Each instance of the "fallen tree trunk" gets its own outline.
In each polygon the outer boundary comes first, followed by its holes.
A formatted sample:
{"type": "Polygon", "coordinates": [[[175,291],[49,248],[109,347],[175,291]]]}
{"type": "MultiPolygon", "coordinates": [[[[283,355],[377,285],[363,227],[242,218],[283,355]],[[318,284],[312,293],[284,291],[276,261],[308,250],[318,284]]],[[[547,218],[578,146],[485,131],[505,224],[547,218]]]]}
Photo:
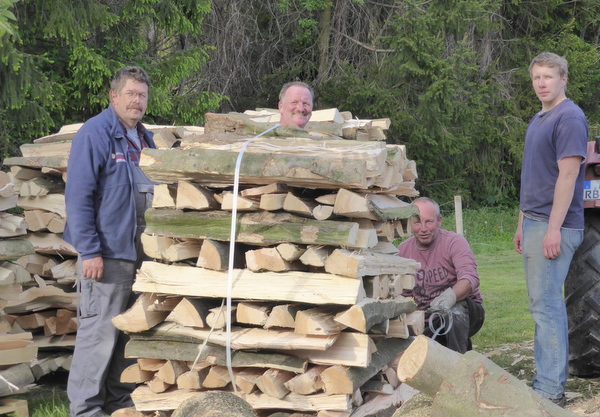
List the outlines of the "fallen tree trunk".
{"type": "Polygon", "coordinates": [[[477,352],[471,351],[461,355],[422,335],[417,337],[400,359],[397,370],[399,380],[426,394],[434,397],[432,417],[449,417],[564,417],[575,416],[575,414],[560,407],[535,392],[524,383],[477,352]]]}

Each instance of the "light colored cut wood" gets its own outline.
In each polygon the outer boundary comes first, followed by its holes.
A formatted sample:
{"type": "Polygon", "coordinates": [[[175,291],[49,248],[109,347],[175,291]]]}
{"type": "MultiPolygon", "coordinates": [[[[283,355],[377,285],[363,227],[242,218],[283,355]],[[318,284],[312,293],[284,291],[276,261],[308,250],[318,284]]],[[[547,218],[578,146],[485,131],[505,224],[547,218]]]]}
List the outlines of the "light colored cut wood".
{"type": "Polygon", "coordinates": [[[229,373],[228,368],[224,366],[220,366],[216,365],[216,366],[211,367],[207,375],[202,383],[203,387],[211,389],[222,388],[226,387],[231,381],[231,377],[229,373]]]}
{"type": "Polygon", "coordinates": [[[196,266],[218,271],[222,271],[228,269],[229,257],[229,252],[230,250],[228,242],[224,242],[207,239],[205,239],[201,247],[196,266]]]}
{"type": "Polygon", "coordinates": [[[257,387],[264,393],[272,397],[280,399],[284,397],[291,391],[285,387],[285,383],[294,377],[294,373],[277,369],[268,369],[257,379],[257,387]]]}
{"type": "Polygon", "coordinates": [[[300,257],[299,259],[304,265],[318,267],[325,267],[325,262],[331,251],[331,248],[324,246],[309,245],[304,253],[300,257]]]}
{"type": "Polygon", "coordinates": [[[162,323],[169,313],[161,311],[149,311],[148,307],[156,301],[158,295],[149,293],[142,293],[137,299],[132,307],[120,315],[113,317],[112,322],[114,326],[120,330],[127,332],[139,332],[148,330],[159,323],[162,323]]]}
{"type": "Polygon", "coordinates": [[[284,383],[285,387],[292,392],[303,395],[307,395],[315,393],[321,390],[323,385],[320,375],[328,367],[325,365],[313,365],[306,372],[295,376],[284,383]]]}
{"type": "Polygon", "coordinates": [[[185,362],[181,361],[167,360],[167,362],[156,372],[156,376],[171,385],[175,384],[178,377],[189,370],[185,362]]]}
{"type": "Polygon", "coordinates": [[[164,257],[163,259],[169,262],[178,262],[187,259],[198,258],[202,245],[202,241],[194,239],[195,240],[186,240],[182,242],[177,243],[168,247],[164,253],[164,257]]]}
{"type": "Polygon", "coordinates": [[[277,305],[272,308],[268,318],[264,326],[266,329],[273,328],[289,328],[293,329],[295,326],[295,318],[297,311],[301,308],[297,305],[287,304],[283,304],[281,305],[277,305]]]}
{"type": "MultiPolygon", "coordinates": [[[[260,206],[260,202],[258,199],[245,197],[238,195],[236,202],[236,206],[238,211],[255,211],[259,210],[260,206]]],[[[224,192],[222,196],[222,200],[221,209],[229,211],[233,210],[234,204],[234,194],[230,192],[224,192]]]]}
{"type": "Polygon", "coordinates": [[[390,274],[414,274],[420,266],[420,263],[410,259],[397,256],[364,251],[360,252],[352,251],[344,249],[335,249],[327,259],[325,266],[325,270],[330,273],[350,277],[360,277],[369,275],[390,274]]]}
{"type": "Polygon", "coordinates": [[[264,271],[281,272],[293,270],[293,265],[291,262],[284,260],[276,248],[261,248],[259,249],[246,251],[245,256],[247,268],[251,271],[256,272],[264,271]]]}
{"type": "Polygon", "coordinates": [[[258,187],[248,188],[239,192],[242,197],[259,197],[265,194],[287,194],[288,188],[286,184],[280,183],[274,183],[258,187]]]}
{"type": "Polygon", "coordinates": [[[276,247],[282,258],[287,261],[295,261],[299,259],[302,254],[306,251],[306,248],[300,246],[295,244],[289,243],[281,243],[276,247]]]}
{"type": "Polygon", "coordinates": [[[205,300],[196,298],[184,297],[167,317],[166,320],[173,321],[181,326],[196,327],[202,328],[206,326],[206,318],[209,313],[209,309],[210,305],[205,300]]]}
{"type": "Polygon", "coordinates": [[[133,383],[138,384],[146,382],[151,380],[155,372],[140,369],[139,363],[135,363],[126,368],[121,374],[120,381],[124,383],[133,383]]]}
{"type": "Polygon", "coordinates": [[[338,334],[345,326],[334,321],[335,312],[328,306],[322,306],[305,310],[301,310],[296,313],[295,320],[295,325],[294,332],[306,335],[331,335],[338,334]]]}
{"type": "Polygon", "coordinates": [[[266,324],[269,314],[271,310],[271,306],[263,304],[258,303],[242,302],[237,303],[236,316],[236,323],[255,325],[253,326],[263,326],[266,324]]]}
{"type": "Polygon", "coordinates": [[[146,371],[155,372],[159,370],[166,362],[166,360],[164,359],[148,358],[139,358],[138,357],[137,362],[141,370],[146,371]]]}
{"type": "Polygon", "coordinates": [[[312,217],[312,212],[317,203],[311,200],[307,199],[302,199],[296,196],[290,192],[286,196],[284,203],[283,209],[288,212],[299,215],[305,217],[312,217]]]}
{"type": "Polygon", "coordinates": [[[260,196],[260,200],[259,207],[261,210],[272,211],[283,210],[284,204],[286,198],[286,194],[265,194],[260,196]]]}
{"type": "Polygon", "coordinates": [[[172,245],[176,244],[177,240],[173,237],[142,233],[141,237],[141,241],[143,249],[145,254],[151,258],[156,259],[163,260],[165,252],[172,245]]]}
{"type": "Polygon", "coordinates": [[[261,368],[246,368],[239,371],[235,372],[235,378],[234,378],[237,388],[245,394],[249,394],[255,391],[257,388],[256,384],[259,377],[262,376],[265,370],[261,368]]]}
{"type": "MultiPolygon", "coordinates": [[[[255,273],[245,270],[234,270],[235,282],[232,291],[232,298],[243,300],[249,300],[305,302],[309,301],[314,304],[342,304],[349,305],[354,304],[364,298],[364,291],[361,281],[351,278],[345,278],[330,274],[293,272],[273,273],[255,273]],[[269,288],[268,292],[264,292],[263,288],[269,288]]],[[[133,291],[220,298],[227,297],[227,273],[200,268],[159,264],[154,262],[143,262],[133,286],[133,291]]]]}
{"type": "Polygon", "coordinates": [[[172,184],[156,184],[154,187],[154,194],[152,202],[152,208],[176,208],[176,203],[177,189],[176,185],[172,184]]]}
{"type": "Polygon", "coordinates": [[[213,193],[205,188],[188,181],[179,181],[177,189],[176,204],[176,209],[182,209],[205,210],[216,209],[220,206],[215,199],[213,193]]]}
{"type": "Polygon", "coordinates": [[[416,310],[416,305],[413,299],[406,299],[401,297],[397,299],[388,299],[384,300],[372,299],[365,299],[335,317],[335,321],[343,325],[364,333],[368,332],[373,326],[384,321],[398,316],[403,313],[408,313],[416,310]]]}

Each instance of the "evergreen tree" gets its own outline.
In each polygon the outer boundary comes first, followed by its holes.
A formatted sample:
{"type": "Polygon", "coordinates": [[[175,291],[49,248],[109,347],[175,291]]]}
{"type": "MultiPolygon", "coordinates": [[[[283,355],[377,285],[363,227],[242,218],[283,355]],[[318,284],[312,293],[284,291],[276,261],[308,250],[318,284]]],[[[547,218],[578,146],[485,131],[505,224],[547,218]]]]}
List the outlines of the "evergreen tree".
{"type": "Polygon", "coordinates": [[[0,39],[0,109],[4,109],[0,124],[1,151],[4,155],[15,154],[18,146],[57,129],[64,124],[84,121],[107,106],[110,80],[118,68],[125,65],[139,65],[148,72],[152,80],[150,101],[145,121],[153,123],[178,124],[201,124],[207,111],[216,109],[223,96],[201,90],[197,86],[203,63],[207,60],[209,48],[197,42],[204,18],[210,9],[210,0],[147,0],[142,2],[133,0],[19,0],[14,6],[16,21],[14,33],[4,33],[0,39]]]}

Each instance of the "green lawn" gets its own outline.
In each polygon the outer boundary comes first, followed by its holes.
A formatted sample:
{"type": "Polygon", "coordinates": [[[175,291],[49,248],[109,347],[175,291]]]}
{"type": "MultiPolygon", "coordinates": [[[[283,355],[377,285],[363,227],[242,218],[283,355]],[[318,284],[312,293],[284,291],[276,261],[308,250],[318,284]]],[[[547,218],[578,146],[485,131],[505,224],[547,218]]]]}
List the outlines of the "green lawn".
{"type": "MultiPolygon", "coordinates": [[[[481,283],[480,290],[484,299],[484,305],[486,312],[486,319],[482,329],[473,339],[473,343],[478,346],[478,350],[490,349],[508,343],[516,343],[533,339],[534,324],[529,312],[524,273],[521,255],[514,251],[512,241],[518,218],[518,208],[484,208],[476,210],[465,210],[463,214],[464,234],[475,254],[481,283]]],[[[443,228],[456,231],[454,213],[443,213],[443,228]]]]}

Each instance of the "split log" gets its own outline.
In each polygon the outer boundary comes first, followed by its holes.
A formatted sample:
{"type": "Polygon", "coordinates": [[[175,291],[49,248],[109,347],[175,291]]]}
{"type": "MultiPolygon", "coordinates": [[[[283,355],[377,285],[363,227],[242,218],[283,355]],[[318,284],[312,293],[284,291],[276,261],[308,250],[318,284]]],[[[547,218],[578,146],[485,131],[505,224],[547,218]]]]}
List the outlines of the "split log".
{"type": "Polygon", "coordinates": [[[325,246],[321,246],[309,245],[299,259],[304,265],[318,267],[324,267],[327,258],[332,250],[331,248],[325,246]]]}
{"type": "Polygon", "coordinates": [[[66,172],[68,163],[68,157],[66,154],[63,156],[53,156],[45,157],[47,156],[27,157],[11,157],[3,159],[3,164],[7,166],[16,166],[34,168],[51,168],[61,172],[66,172]]]}
{"type": "Polygon", "coordinates": [[[367,367],[371,360],[371,353],[374,347],[372,339],[367,335],[358,333],[342,332],[338,335],[335,343],[325,351],[316,351],[298,350],[288,351],[289,353],[303,358],[307,358],[311,363],[325,365],[339,365],[355,367],[367,367]]]}
{"type": "Polygon", "coordinates": [[[306,335],[334,335],[339,333],[345,326],[334,321],[334,317],[337,312],[328,306],[321,306],[304,310],[301,310],[296,313],[295,320],[294,332],[306,335]]]}
{"type": "MultiPolygon", "coordinates": [[[[202,244],[196,266],[218,271],[228,270],[229,260],[229,243],[209,239],[205,239],[202,244]]],[[[239,255],[239,251],[236,250],[234,257],[234,268],[243,268],[243,258],[239,255]]]]}
{"type": "Polygon", "coordinates": [[[479,353],[470,351],[462,355],[444,347],[438,343],[424,336],[418,336],[401,357],[398,366],[398,376],[401,381],[426,394],[434,397],[433,408],[435,415],[468,417],[475,416],[531,417],[554,416],[575,416],[572,412],[563,409],[537,393],[520,380],[479,353]]]}
{"type": "Polygon", "coordinates": [[[332,366],[328,368],[321,373],[321,378],[323,385],[324,392],[328,394],[351,394],[357,390],[378,373],[391,361],[397,356],[406,350],[410,346],[412,339],[405,340],[401,339],[388,338],[383,340],[376,345],[377,351],[373,354],[370,362],[368,366],[363,368],[353,367],[332,366]]]}
{"type": "Polygon", "coordinates": [[[300,307],[297,305],[287,304],[282,305],[277,305],[272,308],[268,318],[264,326],[267,329],[274,327],[289,328],[295,328],[295,317],[300,307]]]}
{"type": "Polygon", "coordinates": [[[27,234],[27,227],[26,221],[24,217],[4,212],[0,212],[0,238],[7,238],[14,237],[23,236],[27,234]]]}
{"type": "Polygon", "coordinates": [[[187,181],[179,181],[177,186],[176,205],[177,210],[178,209],[209,210],[218,209],[219,205],[215,199],[213,193],[205,188],[187,181]]]}
{"type": "Polygon", "coordinates": [[[34,210],[38,209],[53,212],[66,219],[65,195],[61,194],[48,194],[50,195],[35,197],[19,197],[17,203],[19,207],[28,210],[34,210]]]}
{"type": "Polygon", "coordinates": [[[285,261],[294,261],[299,259],[302,254],[306,251],[306,248],[300,246],[295,244],[289,243],[282,243],[276,246],[277,250],[285,261]]]}
{"type": "Polygon", "coordinates": [[[164,253],[163,259],[169,262],[177,262],[189,259],[198,258],[202,245],[202,241],[196,239],[192,239],[176,243],[168,247],[164,253]]]}
{"type": "Polygon", "coordinates": [[[209,371],[202,384],[204,388],[212,389],[216,389],[225,388],[231,381],[231,377],[228,370],[227,366],[221,366],[218,365],[210,367],[209,371]]]}
{"type": "MultiPolygon", "coordinates": [[[[229,337],[231,348],[236,350],[255,349],[287,350],[300,349],[323,351],[332,347],[336,340],[337,336],[321,337],[301,335],[289,331],[279,330],[268,330],[256,328],[250,328],[232,327],[229,337]]],[[[147,334],[153,340],[195,342],[199,344],[208,339],[211,344],[226,346],[227,333],[223,331],[204,329],[193,329],[171,323],[164,323],[156,326],[150,331],[140,334],[140,338],[147,334]]]]}
{"type": "Polygon", "coordinates": [[[165,320],[174,322],[182,326],[195,327],[201,328],[206,326],[206,318],[209,312],[209,308],[212,307],[212,304],[203,299],[184,297],[167,317],[165,320]]]}
{"type": "Polygon", "coordinates": [[[156,184],[154,187],[154,194],[152,202],[152,208],[176,208],[177,185],[173,184],[156,184]]]}
{"type": "Polygon", "coordinates": [[[156,376],[171,385],[176,384],[177,378],[185,372],[189,370],[185,362],[181,361],[167,360],[167,362],[156,372],[156,376]]]}
{"type": "MultiPolygon", "coordinates": [[[[125,357],[165,359],[178,360],[192,362],[197,359],[201,362],[208,362],[212,364],[223,366],[227,365],[225,347],[206,345],[198,358],[198,343],[175,342],[167,342],[160,340],[140,339],[134,333],[126,346],[125,357]]],[[[297,373],[305,372],[307,365],[307,360],[285,354],[275,353],[257,353],[241,351],[233,351],[231,355],[231,362],[233,367],[272,368],[287,370],[297,373]]]]}
{"type": "Polygon", "coordinates": [[[275,369],[268,369],[257,379],[257,387],[264,393],[272,397],[280,399],[286,396],[290,391],[284,384],[294,377],[294,373],[292,372],[275,369]]]}
{"type": "Polygon", "coordinates": [[[74,247],[63,240],[61,235],[52,233],[30,233],[24,236],[25,239],[32,243],[37,253],[71,256],[75,257],[78,255],[74,247]]]}
{"type": "MultiPolygon", "coordinates": [[[[243,197],[238,195],[235,203],[238,211],[258,211],[260,208],[260,199],[256,199],[252,197],[243,197]]],[[[221,210],[232,211],[234,206],[234,193],[227,191],[222,194],[221,210]]]]}
{"type": "Polygon", "coordinates": [[[4,260],[16,258],[26,255],[34,254],[35,250],[32,243],[26,240],[22,239],[5,239],[0,241],[0,260],[4,260]]]}
{"type": "Polygon", "coordinates": [[[120,381],[124,383],[133,383],[138,384],[146,382],[151,380],[155,372],[141,369],[139,363],[135,363],[126,368],[121,374],[120,381]]]}
{"type": "Polygon", "coordinates": [[[291,379],[284,383],[285,386],[288,390],[297,394],[306,395],[312,394],[318,392],[324,387],[321,378],[321,373],[328,367],[325,365],[315,365],[311,367],[304,373],[295,376],[291,379]]]}
{"type": "MultiPolygon", "coordinates": [[[[265,246],[288,242],[295,243],[332,245],[354,247],[358,230],[358,224],[352,222],[332,221],[334,220],[320,221],[304,218],[287,213],[262,212],[238,214],[238,221],[236,242],[265,246]]],[[[211,239],[223,241],[229,241],[231,230],[231,213],[220,211],[201,212],[197,211],[184,212],[180,210],[158,209],[150,209],[145,212],[146,224],[146,233],[153,233],[166,236],[211,239]]]]}
{"type": "Polygon", "coordinates": [[[388,299],[384,300],[370,299],[365,299],[335,317],[335,321],[343,325],[354,329],[360,332],[367,333],[371,327],[388,319],[396,317],[403,313],[411,312],[416,310],[416,305],[413,299],[402,298],[400,299],[388,299]]]}
{"type": "Polygon", "coordinates": [[[260,197],[259,209],[267,211],[273,211],[282,210],[284,206],[286,195],[284,194],[265,194],[260,197]]]}
{"type": "Polygon", "coordinates": [[[61,182],[44,177],[39,177],[22,183],[19,189],[19,193],[20,197],[39,197],[54,193],[60,194],[64,194],[65,186],[64,182],[61,182]]]}
{"type": "Polygon", "coordinates": [[[157,294],[146,293],[142,293],[137,299],[132,307],[123,313],[112,318],[112,323],[116,328],[125,332],[139,332],[147,330],[164,321],[170,312],[158,311],[150,311],[149,306],[153,304],[157,298],[157,294]]]}
{"type": "MultiPolygon", "coordinates": [[[[365,298],[361,280],[341,277],[330,274],[293,272],[275,273],[255,273],[245,270],[234,270],[235,284],[232,289],[232,298],[243,300],[286,301],[319,304],[333,304],[352,305],[365,298]],[[270,288],[266,293],[262,288],[270,288]]],[[[166,265],[153,262],[143,262],[133,286],[133,291],[190,296],[221,298],[227,298],[227,273],[200,268],[183,266],[166,265]]]]}
{"type": "Polygon", "coordinates": [[[242,197],[260,197],[266,194],[282,194],[285,196],[288,192],[288,188],[286,184],[280,183],[272,183],[264,186],[248,188],[239,192],[242,197]]]}
{"type": "Polygon", "coordinates": [[[188,371],[182,374],[178,377],[176,382],[178,389],[195,389],[197,390],[202,388],[202,384],[211,368],[211,364],[198,364],[199,366],[194,367],[194,369],[188,371]]]}
{"type": "Polygon", "coordinates": [[[421,264],[411,259],[397,256],[364,251],[359,253],[344,249],[335,249],[327,259],[325,266],[325,270],[330,273],[350,277],[359,277],[386,274],[414,274],[421,264]]]}
{"type": "Polygon", "coordinates": [[[166,251],[169,247],[173,245],[177,242],[176,238],[168,236],[164,236],[152,234],[142,233],[141,236],[141,241],[143,249],[145,254],[151,258],[156,259],[164,260],[164,255],[166,251]]]}
{"type": "Polygon", "coordinates": [[[293,263],[285,260],[283,258],[276,248],[270,248],[261,248],[253,250],[249,250],[245,252],[245,258],[247,267],[250,271],[257,272],[263,271],[280,272],[289,271],[295,269],[293,263]]]}
{"type": "Polygon", "coordinates": [[[3,312],[10,314],[16,314],[55,308],[64,308],[72,310],[76,310],[77,300],[77,293],[67,293],[55,286],[49,286],[42,288],[31,288],[19,294],[18,299],[9,301],[3,312]]]}
{"type": "Polygon", "coordinates": [[[237,304],[236,315],[236,322],[243,324],[250,324],[250,325],[263,327],[266,323],[271,309],[271,306],[263,304],[247,302],[240,302],[237,304]]]}
{"type": "Polygon", "coordinates": [[[262,376],[265,370],[258,368],[247,368],[236,372],[234,376],[237,388],[245,394],[250,394],[256,390],[256,384],[259,377],[262,376]]]}

